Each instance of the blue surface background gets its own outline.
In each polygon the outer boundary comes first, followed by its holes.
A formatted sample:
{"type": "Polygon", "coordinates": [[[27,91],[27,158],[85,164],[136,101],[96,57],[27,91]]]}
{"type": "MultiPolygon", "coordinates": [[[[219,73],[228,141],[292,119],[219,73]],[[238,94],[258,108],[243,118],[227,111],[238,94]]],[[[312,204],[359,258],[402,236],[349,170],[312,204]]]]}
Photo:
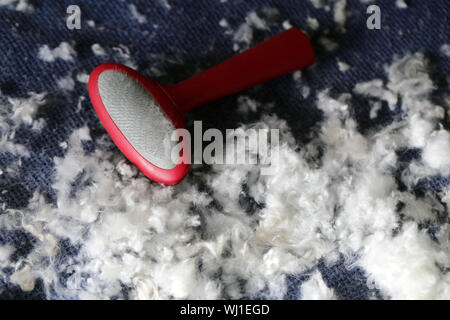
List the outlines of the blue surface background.
{"type": "MultiPolygon", "coordinates": [[[[368,4],[361,4],[359,0],[348,0],[348,16],[345,34],[338,31],[331,12],[314,8],[310,1],[288,0],[229,0],[225,2],[204,0],[167,0],[171,7],[169,11],[159,0],[145,1],[54,1],[36,0],[31,2],[35,8],[34,13],[18,12],[0,6],[0,88],[2,96],[25,97],[29,91],[48,92],[47,102],[38,113],[48,124],[40,134],[32,134],[26,130],[19,129],[15,141],[24,145],[32,152],[32,157],[22,159],[23,164],[19,177],[3,174],[0,178],[0,189],[8,191],[0,196],[0,201],[10,208],[24,207],[37,187],[52,201],[56,197],[51,187],[53,176],[53,158],[64,154],[59,146],[74,129],[88,124],[94,137],[104,132],[88,98],[87,85],[76,81],[75,91],[62,93],[56,86],[56,80],[69,74],[88,73],[100,63],[116,60],[114,56],[97,57],[91,52],[91,44],[98,43],[105,48],[124,44],[129,48],[140,71],[163,83],[175,83],[234,55],[232,36],[226,34],[218,22],[224,17],[235,31],[250,11],[260,12],[266,6],[279,8],[279,24],[267,31],[255,33],[253,45],[283,30],[280,23],[287,19],[296,27],[307,30],[306,17],[310,16],[318,19],[320,27],[310,35],[317,54],[317,66],[303,72],[302,79],[312,89],[309,97],[304,99],[290,76],[283,77],[243,92],[259,101],[275,102],[275,111],[279,117],[287,120],[300,144],[308,140],[308,131],[322,117],[314,103],[316,92],[330,87],[332,93],[350,92],[357,82],[385,77],[383,65],[391,62],[394,54],[402,55],[408,52],[424,51],[431,62],[433,69],[433,80],[438,86],[437,92],[447,90],[446,76],[449,70],[449,59],[439,50],[442,45],[449,42],[449,2],[445,0],[408,1],[408,9],[398,9],[392,0],[374,1],[381,9],[381,30],[367,30],[366,24],[368,4]],[[38,48],[45,44],[52,48],[56,47],[63,41],[74,42],[78,57],[73,61],[58,60],[49,63],[38,59],[38,48]],[[66,26],[66,7],[72,4],[80,5],[82,13],[82,30],[69,30],[66,26]],[[334,52],[326,52],[317,41],[328,32],[328,37],[340,45],[334,52]],[[128,3],[135,3],[138,11],[147,17],[147,23],[139,24],[130,14],[128,3]],[[353,67],[344,74],[338,70],[337,58],[353,67]],[[81,112],[76,112],[79,95],[84,95],[81,112]],[[153,74],[151,66],[155,66],[166,75],[153,74]],[[96,21],[95,29],[87,25],[88,20],[96,21]],[[161,58],[164,53],[167,59],[161,58]]],[[[373,295],[380,297],[379,293],[368,288],[364,272],[356,267],[348,271],[342,261],[334,266],[317,265],[325,280],[341,299],[365,299],[373,295]]],[[[237,94],[200,108],[191,113],[191,118],[204,120],[204,126],[233,129],[240,122],[247,122],[260,117],[254,113],[245,118],[235,112],[237,94]]],[[[390,121],[395,114],[384,105],[379,118],[370,121],[367,101],[360,98],[354,101],[357,121],[363,131],[390,121]]],[[[29,234],[4,231],[0,232],[0,244],[13,243],[18,249],[15,255],[27,255],[35,240],[29,234]]],[[[33,292],[23,293],[18,287],[0,281],[1,298],[45,298],[39,282],[33,292]]],[[[289,275],[287,300],[298,298],[298,286],[308,275],[289,275]]],[[[419,184],[417,192],[430,189],[438,191],[449,182],[447,178],[437,177],[419,184]]],[[[18,159],[7,153],[0,153],[0,169],[18,159]]],[[[64,253],[69,254],[77,249],[67,243],[60,243],[64,253]]],[[[94,145],[87,144],[86,149],[94,149],[94,145]]]]}

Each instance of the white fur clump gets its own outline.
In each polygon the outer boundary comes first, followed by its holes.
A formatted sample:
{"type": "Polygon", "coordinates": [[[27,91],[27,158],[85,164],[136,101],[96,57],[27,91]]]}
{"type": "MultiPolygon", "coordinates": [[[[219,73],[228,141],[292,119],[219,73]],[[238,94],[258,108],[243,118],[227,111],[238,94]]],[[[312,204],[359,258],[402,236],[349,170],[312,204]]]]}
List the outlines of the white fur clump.
{"type": "Polygon", "coordinates": [[[313,31],[318,29],[320,25],[317,19],[312,17],[307,16],[307,22],[306,20],[309,29],[313,30],[313,31]]]}
{"type": "Polygon", "coordinates": [[[375,79],[370,81],[357,84],[354,89],[354,92],[358,94],[364,95],[386,101],[388,104],[390,109],[394,111],[397,101],[397,95],[392,92],[384,87],[383,81],[380,79],[375,79]]]}
{"type": "Polygon", "coordinates": [[[401,9],[405,9],[409,7],[408,6],[407,3],[403,0],[396,0],[396,6],[401,9]]]}
{"type": "Polygon", "coordinates": [[[450,155],[450,135],[448,131],[441,129],[443,130],[435,131],[430,135],[428,140],[423,151],[423,155],[422,157],[425,163],[431,168],[437,170],[437,173],[440,173],[446,176],[450,175],[450,158],[447,156],[450,155]]]}
{"type": "Polygon", "coordinates": [[[169,2],[169,0],[159,0],[159,1],[163,7],[164,7],[168,10],[170,10],[172,8],[169,2]]]}
{"type": "Polygon", "coordinates": [[[292,74],[293,81],[294,80],[296,83],[296,87],[298,87],[303,97],[306,98],[310,95],[311,90],[309,86],[303,81],[302,80],[302,75],[301,71],[297,71],[292,74]]]}
{"type": "MultiPolygon", "coordinates": [[[[424,231],[419,231],[416,223],[408,223],[403,226],[403,230],[398,236],[393,238],[385,233],[377,233],[366,237],[360,264],[370,271],[369,279],[375,281],[382,291],[387,293],[391,299],[450,299],[450,276],[439,269],[449,264],[449,252],[441,248],[426,235],[424,231]]],[[[441,239],[448,242],[448,232],[447,239],[441,239]]]]}
{"type": "Polygon", "coordinates": [[[254,34],[254,30],[269,30],[273,25],[275,21],[279,15],[278,9],[273,7],[264,7],[261,13],[257,13],[253,11],[248,14],[245,18],[245,22],[241,24],[233,34],[233,39],[234,45],[233,47],[234,51],[244,50],[251,46],[253,39],[254,34]]]}
{"type": "Polygon", "coordinates": [[[324,9],[329,12],[330,8],[329,2],[331,1],[325,0],[310,0],[314,7],[318,9],[324,9]]]}
{"type": "Polygon", "coordinates": [[[441,49],[441,52],[448,57],[450,57],[450,44],[443,44],[440,49],[441,49]]]}
{"type": "Polygon", "coordinates": [[[96,43],[91,46],[91,48],[92,52],[97,56],[104,56],[106,55],[106,51],[100,44],[96,43]]]}
{"type": "Polygon", "coordinates": [[[347,4],[347,0],[310,0],[310,1],[316,9],[322,9],[326,11],[330,11],[332,7],[334,20],[339,27],[343,28],[345,25],[347,18],[347,9],[346,11],[347,4]]]}
{"type": "Polygon", "coordinates": [[[44,104],[46,93],[38,93],[30,92],[28,98],[8,98],[8,106],[5,106],[0,114],[0,151],[4,152],[8,152],[14,155],[25,156],[25,157],[29,156],[29,152],[25,146],[14,142],[14,138],[18,127],[22,125],[26,126],[36,131],[40,131],[46,123],[43,118],[36,119],[36,113],[40,106],[44,104]]]}
{"type": "Polygon", "coordinates": [[[75,87],[75,82],[71,75],[67,75],[67,76],[61,78],[57,80],[57,84],[58,88],[64,91],[73,91],[75,87]]]}
{"type": "Polygon", "coordinates": [[[336,50],[338,46],[338,43],[337,43],[326,36],[323,36],[319,38],[319,43],[323,46],[326,51],[330,52],[336,50]]]}
{"type": "Polygon", "coordinates": [[[288,20],[284,20],[286,21],[283,21],[282,25],[283,29],[287,30],[293,27],[292,23],[288,20]]]}
{"type": "Polygon", "coordinates": [[[76,56],[76,52],[72,46],[67,42],[61,42],[59,46],[53,49],[52,49],[47,45],[43,45],[43,46],[39,48],[39,50],[38,54],[39,58],[47,62],[52,62],[59,58],[66,61],[73,61],[74,57],[76,56]]]}
{"type": "Polygon", "coordinates": [[[17,271],[12,274],[10,278],[11,283],[15,284],[20,286],[21,290],[25,292],[29,292],[33,290],[35,287],[35,276],[31,269],[29,265],[25,265],[24,267],[17,271]]]}
{"type": "Polygon", "coordinates": [[[30,1],[24,0],[0,0],[0,6],[6,6],[17,11],[26,12],[30,12],[34,10],[34,9],[33,5],[28,2],[30,1]]]}
{"type": "Polygon", "coordinates": [[[302,284],[301,289],[301,298],[304,300],[335,300],[336,298],[335,294],[333,289],[329,288],[325,283],[320,272],[316,270],[310,277],[309,279],[302,284]]]}
{"type": "Polygon", "coordinates": [[[339,70],[342,72],[345,72],[352,68],[351,67],[350,65],[342,61],[338,60],[337,62],[339,70]]]}
{"type": "Polygon", "coordinates": [[[133,18],[137,20],[140,24],[148,22],[147,21],[147,17],[139,12],[134,4],[129,4],[128,8],[129,8],[130,11],[133,18]]]}
{"type": "Polygon", "coordinates": [[[229,25],[228,21],[224,18],[223,18],[219,21],[219,25],[224,28],[230,27],[229,26],[229,25]]]}
{"type": "Polygon", "coordinates": [[[76,76],[76,78],[78,82],[87,84],[89,80],[89,74],[85,73],[78,73],[76,76]]]}
{"type": "Polygon", "coordinates": [[[441,130],[446,111],[447,106],[436,105],[430,98],[435,87],[427,71],[426,60],[422,54],[418,53],[417,54],[398,59],[386,70],[388,74],[389,80],[385,89],[401,97],[402,105],[402,109],[405,114],[404,120],[402,124],[406,125],[403,135],[408,141],[410,146],[415,147],[423,148],[423,152],[421,161],[411,163],[409,169],[411,174],[404,177],[407,182],[416,182],[421,178],[438,174],[448,175],[448,164],[444,158],[449,154],[448,141],[448,131],[441,130]],[[436,149],[440,147],[442,148],[438,153],[436,149]]]}
{"type": "MultiPolygon", "coordinates": [[[[388,81],[377,80],[357,85],[354,93],[376,101],[387,100],[403,114],[390,124],[361,133],[353,116],[352,94],[344,93],[332,98],[327,90],[318,94],[316,103],[324,117],[312,131],[310,141],[299,146],[285,121],[273,115],[265,115],[257,122],[241,126],[235,134],[245,136],[251,129],[280,129],[280,141],[269,149],[279,148],[279,157],[272,159],[273,175],[261,175],[266,158],[256,165],[213,165],[207,169],[202,165],[193,165],[188,176],[178,186],[166,187],[153,183],[137,171],[110,142],[106,135],[96,140],[97,149],[89,154],[84,151],[83,143],[92,139],[87,126],[75,130],[67,140],[64,156],[56,158],[53,188],[56,193],[56,205],[49,204],[37,190],[26,208],[8,210],[0,216],[0,228],[21,229],[33,235],[38,240],[29,255],[18,260],[10,280],[26,291],[34,288],[36,279],[41,278],[49,297],[86,299],[115,297],[137,299],[173,298],[180,299],[208,299],[250,297],[264,292],[270,298],[283,298],[286,293],[286,274],[298,275],[314,268],[322,258],[327,264],[335,263],[341,255],[348,266],[359,266],[366,272],[370,285],[379,289],[383,298],[408,298],[449,299],[450,281],[445,271],[450,267],[449,223],[439,218],[448,213],[442,202],[450,204],[450,193],[446,190],[439,194],[430,193],[418,198],[412,190],[420,179],[446,173],[449,158],[448,133],[442,124],[445,110],[430,99],[434,86],[429,76],[426,58],[419,53],[395,59],[386,69],[388,81]],[[423,152],[396,176],[399,165],[398,151],[417,147],[423,152]],[[80,249],[65,260],[59,257],[62,239],[80,249]],[[428,224],[435,226],[434,241],[423,226],[428,224]],[[68,281],[63,286],[59,277],[63,271],[68,281]],[[405,185],[399,189],[398,179],[405,185]]],[[[303,299],[333,299],[337,294],[325,284],[316,270],[299,289],[303,299]]],[[[270,109],[266,105],[248,98],[240,98],[241,110],[270,109]]],[[[257,158],[255,146],[246,146],[247,157],[257,158]]],[[[233,147],[228,143],[224,153],[233,154],[233,147]]]]}
{"type": "MultiPolygon", "coordinates": [[[[310,0],[316,9],[321,9],[327,11],[332,11],[335,24],[332,30],[336,30],[342,33],[346,33],[345,25],[347,21],[348,12],[347,11],[347,0],[310,0]]],[[[339,44],[331,39],[331,37],[329,36],[331,29],[329,28],[322,30],[322,34],[318,40],[319,44],[328,52],[331,52],[335,50],[339,47],[339,44]]],[[[312,18],[308,16],[306,22],[309,30],[313,31],[317,30],[319,26],[319,22],[316,18],[312,18]]]]}
{"type": "Polygon", "coordinates": [[[115,57],[119,60],[119,62],[133,69],[137,69],[137,65],[133,59],[132,60],[132,55],[129,48],[122,44],[120,44],[116,47],[112,47],[112,49],[115,53],[115,57]]]}
{"type": "MultiPolygon", "coordinates": [[[[445,212],[445,208],[431,195],[421,199],[405,192],[400,192],[391,186],[381,188],[385,194],[381,199],[391,199],[396,202],[400,200],[407,205],[401,212],[417,223],[405,224],[398,236],[393,237],[388,230],[394,227],[398,218],[394,213],[393,203],[382,211],[386,215],[387,209],[391,211],[390,219],[384,218],[379,222],[388,223],[382,228],[375,228],[367,238],[359,239],[362,252],[360,263],[375,283],[379,285],[386,295],[393,298],[425,298],[429,299],[442,298],[448,299],[448,277],[439,270],[447,268],[450,260],[448,233],[448,224],[442,225],[440,231],[440,242],[435,245],[424,232],[418,230],[418,223],[426,221],[437,223],[436,212],[445,212]]],[[[422,178],[439,174],[448,176],[448,159],[450,155],[448,130],[438,129],[438,123],[444,119],[444,111],[442,107],[432,103],[430,97],[434,86],[427,73],[426,59],[419,53],[414,55],[408,55],[395,61],[391,66],[386,68],[389,80],[386,87],[377,85],[381,92],[389,92],[387,96],[401,97],[403,116],[402,120],[389,126],[382,134],[378,133],[377,143],[385,149],[406,148],[423,148],[422,160],[411,164],[402,176],[403,182],[410,188],[422,178]]],[[[371,185],[381,185],[371,178],[371,185]]],[[[385,99],[385,94],[378,95],[385,99]]],[[[384,205],[389,204],[384,200],[384,205]]]]}
{"type": "Polygon", "coordinates": [[[4,268],[6,265],[2,264],[8,261],[10,256],[12,255],[14,251],[14,247],[10,245],[0,245],[0,266],[1,264],[4,268]]]}
{"type": "Polygon", "coordinates": [[[334,20],[341,28],[345,25],[347,18],[347,13],[346,8],[347,4],[347,0],[337,0],[339,1],[335,1],[333,8],[334,12],[334,20]]]}
{"type": "Polygon", "coordinates": [[[36,113],[40,106],[45,103],[45,99],[46,93],[38,93],[30,92],[28,98],[9,98],[9,102],[12,107],[12,115],[10,115],[10,118],[14,123],[19,124],[31,125],[33,123],[36,113]]]}
{"type": "Polygon", "coordinates": [[[246,114],[250,112],[257,112],[262,106],[262,104],[255,100],[247,96],[240,96],[238,99],[238,111],[244,114],[246,114]]]}

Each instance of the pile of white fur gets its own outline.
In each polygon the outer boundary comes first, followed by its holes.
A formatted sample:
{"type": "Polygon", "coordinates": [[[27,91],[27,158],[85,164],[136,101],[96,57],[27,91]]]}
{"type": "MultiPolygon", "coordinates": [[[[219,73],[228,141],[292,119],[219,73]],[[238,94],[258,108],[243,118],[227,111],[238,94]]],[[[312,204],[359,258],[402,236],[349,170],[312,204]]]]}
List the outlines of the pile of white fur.
{"type": "MultiPolygon", "coordinates": [[[[274,175],[262,176],[258,165],[217,165],[207,172],[197,165],[178,186],[166,187],[152,183],[127,162],[117,149],[107,151],[110,144],[107,134],[93,153],[85,153],[81,141],[91,139],[87,126],[76,130],[70,135],[64,157],[54,159],[56,171],[53,187],[57,195],[57,205],[48,204],[37,191],[27,208],[8,210],[0,216],[0,229],[23,229],[38,240],[29,255],[11,264],[10,257],[15,250],[10,245],[0,246],[0,268],[14,266],[13,276],[0,275],[27,291],[32,290],[37,279],[42,279],[49,297],[68,298],[100,298],[121,297],[125,286],[131,299],[168,298],[237,298],[255,295],[265,289],[271,298],[282,298],[286,291],[286,275],[314,270],[320,258],[331,264],[344,255],[349,267],[358,266],[366,272],[368,283],[378,288],[384,298],[415,298],[438,299],[450,298],[450,249],[450,230],[447,207],[450,203],[450,190],[438,194],[429,192],[423,197],[415,197],[413,190],[419,179],[450,174],[450,134],[442,125],[449,105],[436,106],[430,98],[434,87],[429,75],[425,57],[419,53],[395,59],[386,69],[388,82],[377,79],[356,85],[353,92],[330,97],[326,91],[317,94],[317,107],[324,113],[324,120],[317,125],[311,142],[298,148],[286,122],[274,116],[265,115],[256,123],[242,128],[280,128],[280,157],[274,175]],[[361,135],[352,116],[352,95],[370,96],[374,102],[371,115],[374,119],[383,100],[392,108],[400,105],[402,115],[388,125],[361,135]],[[394,177],[400,165],[397,151],[419,148],[422,156],[408,164],[401,173],[402,191],[394,177]],[[244,183],[249,186],[249,193],[262,207],[250,216],[239,202],[244,183]],[[68,238],[73,246],[80,248],[76,254],[65,259],[59,259],[59,240],[68,238]],[[434,240],[422,226],[428,224],[435,227],[434,240]],[[68,277],[64,286],[58,278],[63,271],[68,277]],[[199,189],[201,182],[209,187],[199,189]],[[76,179],[79,187],[72,187],[76,179]]],[[[13,114],[3,114],[0,149],[29,157],[25,147],[12,143],[13,125],[6,125],[6,118],[31,127],[36,124],[35,111],[46,96],[34,95],[27,100],[10,100],[13,114]]],[[[312,276],[298,289],[302,298],[336,298],[333,290],[327,287],[318,271],[313,271],[312,276]]],[[[240,99],[241,104],[255,103],[248,99],[240,99]]]]}

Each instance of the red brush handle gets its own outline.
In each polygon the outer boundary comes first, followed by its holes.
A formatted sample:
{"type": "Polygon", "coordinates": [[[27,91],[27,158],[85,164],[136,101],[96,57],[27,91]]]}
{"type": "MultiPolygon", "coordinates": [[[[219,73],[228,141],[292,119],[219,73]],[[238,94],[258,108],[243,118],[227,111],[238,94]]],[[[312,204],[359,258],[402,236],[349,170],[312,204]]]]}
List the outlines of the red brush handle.
{"type": "Polygon", "coordinates": [[[306,67],[314,63],[315,58],[314,51],[306,35],[297,29],[291,28],[238,55],[231,58],[222,63],[184,81],[175,85],[164,88],[168,94],[183,113],[196,107],[235,93],[255,85],[306,67]]]}

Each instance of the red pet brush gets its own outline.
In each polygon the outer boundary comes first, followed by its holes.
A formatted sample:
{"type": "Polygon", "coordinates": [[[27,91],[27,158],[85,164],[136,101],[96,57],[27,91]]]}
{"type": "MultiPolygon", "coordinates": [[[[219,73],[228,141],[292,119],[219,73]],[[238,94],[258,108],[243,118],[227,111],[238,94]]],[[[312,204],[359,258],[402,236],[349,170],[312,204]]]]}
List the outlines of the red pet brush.
{"type": "Polygon", "coordinates": [[[181,151],[178,163],[172,162],[171,151],[175,142],[168,141],[174,129],[185,128],[184,114],[194,108],[286,74],[309,66],[314,63],[315,58],[313,49],[306,35],[297,29],[291,28],[240,54],[183,82],[170,86],[164,86],[123,65],[112,63],[105,63],[95,68],[89,78],[89,94],[93,105],[102,123],[114,142],[129,160],[133,163],[149,178],[159,183],[170,185],[178,183],[187,173],[190,165],[182,162],[181,151]]]}

